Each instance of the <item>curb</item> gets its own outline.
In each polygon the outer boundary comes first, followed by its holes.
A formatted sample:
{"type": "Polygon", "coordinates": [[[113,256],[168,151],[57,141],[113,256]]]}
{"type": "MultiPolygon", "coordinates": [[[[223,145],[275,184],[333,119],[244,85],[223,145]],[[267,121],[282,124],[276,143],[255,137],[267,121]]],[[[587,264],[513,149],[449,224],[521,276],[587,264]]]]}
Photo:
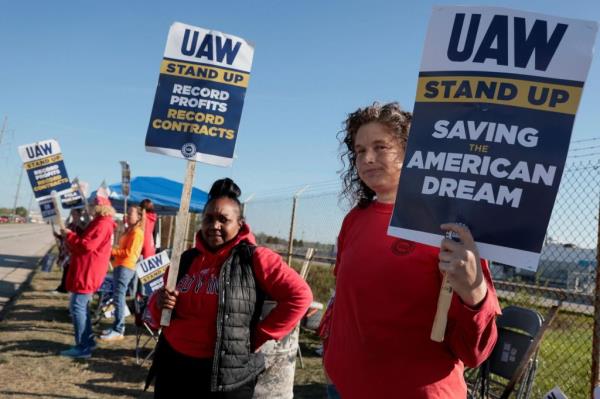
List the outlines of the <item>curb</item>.
{"type": "Polygon", "coordinates": [[[56,248],[56,244],[53,244],[46,252],[37,262],[31,273],[30,273],[25,281],[23,281],[15,293],[6,303],[2,310],[0,310],[0,323],[4,320],[7,314],[11,309],[12,311],[13,306],[24,290],[31,287],[31,282],[34,276],[40,271],[40,267],[45,258],[56,248]]]}

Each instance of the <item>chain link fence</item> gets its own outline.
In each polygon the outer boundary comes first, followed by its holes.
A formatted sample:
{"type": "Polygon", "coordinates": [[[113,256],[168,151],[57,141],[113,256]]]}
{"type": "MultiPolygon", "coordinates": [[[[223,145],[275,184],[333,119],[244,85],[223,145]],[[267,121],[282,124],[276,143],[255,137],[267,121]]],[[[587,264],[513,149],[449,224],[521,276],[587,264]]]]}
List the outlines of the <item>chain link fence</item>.
{"type": "Polygon", "coordinates": [[[592,370],[592,354],[594,319],[594,299],[597,264],[598,224],[600,189],[600,162],[573,164],[565,169],[548,229],[537,272],[531,272],[498,263],[491,265],[496,288],[502,306],[515,305],[537,310],[544,316],[548,315],[551,306],[559,305],[558,315],[545,334],[539,352],[537,374],[534,381],[531,398],[539,398],[557,385],[570,398],[590,398],[592,370]]]}
{"type": "MultiPolygon", "coordinates": [[[[598,223],[600,188],[600,162],[571,164],[565,169],[546,237],[537,273],[494,262],[491,267],[501,306],[515,305],[536,310],[544,317],[548,316],[551,306],[560,305],[558,315],[545,334],[538,354],[538,367],[530,398],[540,398],[557,385],[571,398],[586,398],[590,396],[592,369],[592,344],[594,321],[594,297],[597,263],[598,223]]],[[[330,268],[335,262],[335,242],[346,210],[338,201],[337,192],[307,193],[301,195],[275,198],[257,198],[245,204],[245,217],[255,233],[260,244],[269,246],[286,257],[289,249],[289,237],[292,236],[293,265],[297,267],[309,246],[317,250],[310,284],[317,300],[325,303],[334,284],[330,268]]]]}

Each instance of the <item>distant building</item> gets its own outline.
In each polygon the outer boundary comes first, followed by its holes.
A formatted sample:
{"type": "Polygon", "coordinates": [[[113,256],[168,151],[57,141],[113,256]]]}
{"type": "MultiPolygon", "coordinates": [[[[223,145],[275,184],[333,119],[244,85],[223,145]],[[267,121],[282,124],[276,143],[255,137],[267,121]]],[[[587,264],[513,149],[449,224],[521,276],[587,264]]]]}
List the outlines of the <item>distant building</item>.
{"type": "Polygon", "coordinates": [[[533,272],[508,265],[494,262],[492,266],[492,274],[495,280],[517,280],[550,287],[561,288],[584,293],[592,293],[595,285],[595,275],[597,266],[596,249],[580,248],[573,244],[549,243],[543,247],[537,272],[533,272]]]}
{"type": "Polygon", "coordinates": [[[39,211],[31,211],[28,218],[30,223],[44,223],[44,221],[39,211]]]}

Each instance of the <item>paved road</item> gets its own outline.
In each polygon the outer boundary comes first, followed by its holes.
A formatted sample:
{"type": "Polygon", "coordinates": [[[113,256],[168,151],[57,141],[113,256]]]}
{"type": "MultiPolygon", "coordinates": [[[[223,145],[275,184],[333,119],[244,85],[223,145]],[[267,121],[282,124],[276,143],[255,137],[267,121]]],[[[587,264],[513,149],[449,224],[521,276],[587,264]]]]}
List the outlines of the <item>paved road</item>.
{"type": "Polygon", "coordinates": [[[44,255],[55,242],[51,232],[51,227],[47,225],[35,224],[4,224],[0,226],[0,315],[5,305],[12,297],[16,295],[20,287],[27,279],[35,267],[40,258],[44,255]]]}

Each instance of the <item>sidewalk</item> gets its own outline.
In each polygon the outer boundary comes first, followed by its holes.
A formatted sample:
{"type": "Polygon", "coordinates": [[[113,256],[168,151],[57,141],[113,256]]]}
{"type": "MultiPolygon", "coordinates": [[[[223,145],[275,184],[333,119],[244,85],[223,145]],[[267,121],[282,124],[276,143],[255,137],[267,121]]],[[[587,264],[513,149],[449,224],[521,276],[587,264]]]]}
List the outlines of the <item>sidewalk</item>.
{"type": "Polygon", "coordinates": [[[51,229],[49,225],[29,224],[0,225],[0,320],[2,319],[3,309],[6,305],[19,291],[21,287],[28,279],[40,260],[54,244],[54,239],[51,233],[51,229]]]}

